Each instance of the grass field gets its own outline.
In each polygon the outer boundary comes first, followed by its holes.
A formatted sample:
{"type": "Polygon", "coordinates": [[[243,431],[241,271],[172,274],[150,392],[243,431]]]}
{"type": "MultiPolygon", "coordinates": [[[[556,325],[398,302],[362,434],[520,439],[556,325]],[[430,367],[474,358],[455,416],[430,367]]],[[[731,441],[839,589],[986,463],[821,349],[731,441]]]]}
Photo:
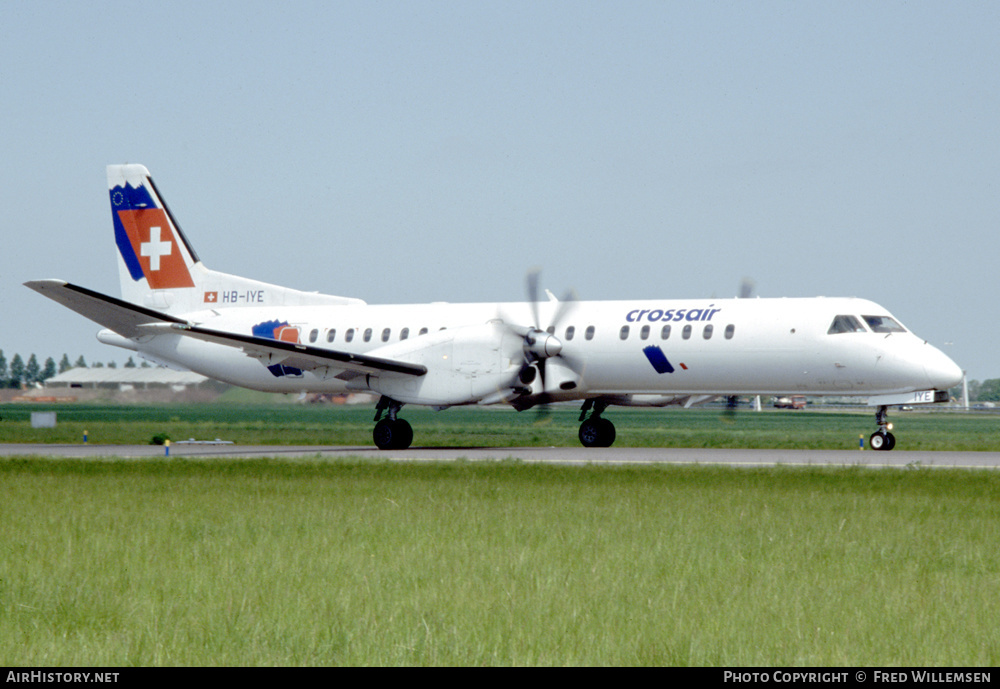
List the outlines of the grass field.
{"type": "MultiPolygon", "coordinates": [[[[19,458],[0,460],[0,665],[993,665],[1000,661],[1000,634],[993,619],[1000,595],[1000,475],[990,471],[679,467],[550,467],[511,462],[400,464],[384,460],[60,460],[19,458]]],[[[85,428],[92,443],[147,443],[154,434],[252,444],[371,444],[372,408],[261,404],[184,406],[0,405],[0,442],[80,442],[85,428]],[[31,429],[29,412],[52,409],[60,415],[56,429],[31,429]]],[[[874,429],[872,413],[807,411],[723,414],[718,410],[615,410],[608,414],[618,426],[618,446],[798,448],[853,448],[874,429]]],[[[577,410],[556,407],[546,416],[502,410],[456,409],[438,412],[405,408],[419,446],[577,446],[577,410]]],[[[896,411],[897,449],[1000,450],[1000,417],[896,411]]]]}
{"type": "Polygon", "coordinates": [[[1000,513],[1000,475],[986,471],[669,467],[553,467],[513,463],[402,464],[386,461],[85,461],[24,458],[0,461],[0,664],[5,665],[765,665],[994,665],[1000,662],[1000,633],[994,615],[1000,604],[1000,557],[996,545],[1000,513]]]}
{"type": "MultiPolygon", "coordinates": [[[[166,434],[174,441],[192,438],[202,440],[219,438],[245,444],[372,445],[373,408],[290,404],[98,405],[0,405],[0,443],[81,443],[85,430],[92,444],[145,444],[155,435],[166,434]],[[51,410],[59,414],[55,429],[31,429],[30,412],[51,410]]],[[[606,414],[618,427],[617,447],[684,447],[857,449],[860,434],[866,439],[876,429],[873,411],[744,411],[732,416],[717,409],[611,409],[606,414]]],[[[556,406],[547,415],[503,409],[459,408],[440,411],[405,406],[401,415],[413,424],[416,446],[483,447],[526,446],[578,446],[578,409],[556,406]]],[[[1000,414],[984,415],[893,411],[890,415],[898,441],[896,450],[1000,450],[1000,414]]]]}

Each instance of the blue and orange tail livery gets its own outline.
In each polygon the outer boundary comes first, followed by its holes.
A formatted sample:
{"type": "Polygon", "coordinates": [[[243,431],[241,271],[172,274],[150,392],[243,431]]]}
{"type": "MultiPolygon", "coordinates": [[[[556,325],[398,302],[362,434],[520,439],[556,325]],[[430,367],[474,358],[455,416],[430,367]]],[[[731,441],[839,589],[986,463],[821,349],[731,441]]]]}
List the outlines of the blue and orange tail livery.
{"type": "Polygon", "coordinates": [[[196,259],[158,195],[146,168],[141,165],[114,165],[107,168],[109,189],[116,244],[124,266],[122,273],[122,288],[126,291],[128,279],[135,283],[145,281],[148,289],[157,290],[196,287],[189,268],[196,259]]]}

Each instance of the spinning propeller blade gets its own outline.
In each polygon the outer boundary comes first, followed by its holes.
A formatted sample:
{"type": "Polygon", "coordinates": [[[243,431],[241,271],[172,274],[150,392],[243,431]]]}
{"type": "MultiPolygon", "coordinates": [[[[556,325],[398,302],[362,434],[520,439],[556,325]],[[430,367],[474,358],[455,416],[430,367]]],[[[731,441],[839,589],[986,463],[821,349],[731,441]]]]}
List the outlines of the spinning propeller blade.
{"type": "Polygon", "coordinates": [[[522,350],[524,355],[524,364],[518,373],[517,381],[526,387],[521,409],[547,403],[549,399],[550,371],[547,362],[551,359],[562,380],[561,385],[575,385],[570,378],[580,374],[579,364],[563,354],[563,343],[555,334],[566,316],[576,304],[575,291],[569,290],[563,300],[557,300],[550,294],[546,302],[556,301],[555,309],[546,323],[542,321],[542,301],[539,294],[540,270],[532,269],[527,274],[526,287],[532,320],[531,326],[513,323],[501,314],[505,326],[509,331],[523,338],[522,350]],[[538,383],[538,393],[533,383],[537,377],[538,383]]]}

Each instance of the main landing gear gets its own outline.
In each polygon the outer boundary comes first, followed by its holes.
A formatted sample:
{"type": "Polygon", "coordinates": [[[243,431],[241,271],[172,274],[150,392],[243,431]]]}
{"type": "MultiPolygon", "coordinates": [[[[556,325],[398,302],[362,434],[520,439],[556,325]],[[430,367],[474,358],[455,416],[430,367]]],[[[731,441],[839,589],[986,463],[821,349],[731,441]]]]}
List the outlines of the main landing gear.
{"type": "Polygon", "coordinates": [[[403,405],[383,395],[377,404],[375,416],[376,425],[373,431],[373,439],[376,446],[381,450],[402,449],[407,449],[413,441],[413,429],[407,421],[397,418],[397,414],[403,405]]]}
{"type": "Polygon", "coordinates": [[[887,413],[887,405],[880,405],[876,413],[876,421],[880,429],[871,435],[869,441],[869,446],[874,450],[888,451],[893,449],[895,445],[895,437],[889,430],[892,425],[888,422],[887,413]]]}
{"type": "Polygon", "coordinates": [[[581,412],[579,435],[580,442],[586,447],[609,447],[613,444],[616,437],[616,429],[610,420],[602,418],[601,415],[608,405],[607,401],[589,399],[584,402],[581,412]]]}

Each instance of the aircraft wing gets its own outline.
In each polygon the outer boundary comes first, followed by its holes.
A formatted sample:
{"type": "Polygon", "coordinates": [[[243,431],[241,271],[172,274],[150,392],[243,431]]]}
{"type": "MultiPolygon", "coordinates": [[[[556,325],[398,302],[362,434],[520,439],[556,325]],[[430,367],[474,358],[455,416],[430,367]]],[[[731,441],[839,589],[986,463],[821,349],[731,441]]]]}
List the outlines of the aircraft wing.
{"type": "Polygon", "coordinates": [[[60,280],[41,280],[24,283],[30,288],[126,338],[134,338],[168,332],[240,349],[249,356],[260,359],[265,365],[282,364],[305,370],[328,369],[344,371],[338,377],[346,379],[368,373],[387,372],[420,377],[428,373],[425,366],[384,358],[325,349],[253,336],[204,328],[183,319],[137,305],[60,280]]]}

